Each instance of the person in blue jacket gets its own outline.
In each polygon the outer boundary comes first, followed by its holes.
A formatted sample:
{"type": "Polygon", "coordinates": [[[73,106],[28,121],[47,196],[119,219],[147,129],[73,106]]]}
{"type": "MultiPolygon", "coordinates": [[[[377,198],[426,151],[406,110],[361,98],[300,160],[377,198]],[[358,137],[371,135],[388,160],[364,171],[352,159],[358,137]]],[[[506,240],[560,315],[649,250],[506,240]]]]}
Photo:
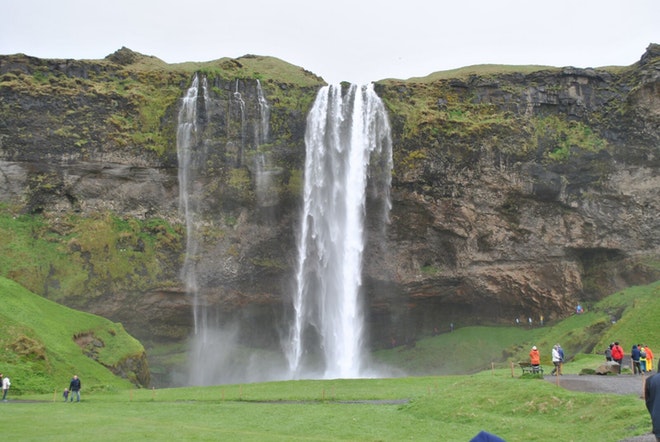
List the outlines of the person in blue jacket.
{"type": "Polygon", "coordinates": [[[637,345],[633,345],[631,351],[631,358],[633,365],[633,371],[635,375],[638,374],[642,374],[641,368],[640,357],[641,359],[641,354],[640,350],[637,345]]]}
{"type": "Polygon", "coordinates": [[[644,396],[647,409],[651,415],[652,425],[652,431],[656,438],[656,442],[660,442],[660,369],[659,372],[646,379],[644,390],[644,396]]]}

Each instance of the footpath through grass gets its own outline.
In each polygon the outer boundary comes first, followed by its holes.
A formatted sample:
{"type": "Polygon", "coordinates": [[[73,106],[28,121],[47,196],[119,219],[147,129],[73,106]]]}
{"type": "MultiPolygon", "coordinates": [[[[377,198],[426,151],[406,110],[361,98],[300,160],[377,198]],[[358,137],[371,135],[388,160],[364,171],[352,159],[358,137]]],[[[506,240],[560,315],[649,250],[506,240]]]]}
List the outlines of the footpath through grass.
{"type": "Polygon", "coordinates": [[[18,398],[44,401],[1,403],[3,420],[3,436],[9,440],[134,440],[142,438],[153,440],[192,440],[291,441],[295,440],[334,441],[342,440],[389,441],[411,440],[432,441],[467,441],[482,430],[492,432],[510,442],[559,440],[572,441],[607,440],[615,441],[649,432],[650,420],[639,395],[623,396],[572,392],[540,379],[513,377],[510,369],[500,369],[467,376],[417,377],[386,379],[294,381],[209,387],[154,390],[128,390],[115,393],[84,393],[82,403],[61,403],[61,396],[25,396],[18,398]]]}

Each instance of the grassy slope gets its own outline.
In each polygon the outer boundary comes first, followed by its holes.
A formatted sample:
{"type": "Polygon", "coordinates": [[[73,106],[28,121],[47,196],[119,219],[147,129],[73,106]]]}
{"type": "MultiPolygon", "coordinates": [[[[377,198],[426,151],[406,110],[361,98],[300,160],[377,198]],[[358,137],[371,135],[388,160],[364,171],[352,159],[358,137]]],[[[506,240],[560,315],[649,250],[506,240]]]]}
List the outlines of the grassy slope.
{"type": "Polygon", "coordinates": [[[413,375],[434,374],[459,374],[475,372],[489,368],[493,362],[499,367],[509,366],[511,362],[526,361],[531,345],[537,345],[541,352],[542,364],[551,366],[551,348],[556,343],[560,343],[569,359],[579,354],[599,355],[598,362],[608,343],[619,340],[628,355],[633,344],[645,343],[660,353],[660,336],[657,332],[657,316],[660,311],[660,281],[646,286],[632,287],[610,296],[587,308],[586,313],[569,317],[561,321],[530,329],[526,327],[473,327],[459,328],[454,332],[418,341],[414,348],[399,347],[394,349],[378,351],[374,355],[375,361],[400,368],[413,375]],[[612,323],[612,317],[617,321],[612,323]]]}
{"type": "Polygon", "coordinates": [[[0,346],[3,350],[0,354],[0,370],[12,380],[12,394],[18,394],[23,391],[50,391],[62,389],[74,373],[79,374],[87,391],[97,389],[129,388],[130,383],[117,377],[101,364],[112,366],[129,356],[142,354],[143,348],[140,343],[125,332],[121,325],[97,316],[73,310],[36,295],[11,280],[0,277],[0,346]],[[98,362],[84,355],[82,350],[73,340],[75,334],[91,332],[106,345],[98,349],[98,362]]]}

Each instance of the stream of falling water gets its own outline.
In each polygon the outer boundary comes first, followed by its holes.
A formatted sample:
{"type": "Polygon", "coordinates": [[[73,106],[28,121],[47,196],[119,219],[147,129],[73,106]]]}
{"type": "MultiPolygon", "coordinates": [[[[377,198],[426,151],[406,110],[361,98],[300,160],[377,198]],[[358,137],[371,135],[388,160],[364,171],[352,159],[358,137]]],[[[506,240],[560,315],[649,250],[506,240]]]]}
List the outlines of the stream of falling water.
{"type": "MultiPolygon", "coordinates": [[[[184,264],[181,271],[181,277],[185,284],[187,293],[192,294],[193,300],[194,331],[196,335],[205,328],[205,319],[199,304],[199,294],[196,267],[196,257],[199,245],[195,225],[199,207],[198,196],[195,191],[194,184],[200,161],[205,154],[198,149],[198,100],[200,89],[200,78],[195,74],[191,85],[183,99],[178,117],[177,138],[177,143],[179,191],[179,210],[184,216],[186,228],[186,252],[184,264]]],[[[202,94],[204,99],[204,106],[208,101],[208,92],[207,81],[205,77],[201,81],[202,94]]]]}
{"type": "Polygon", "coordinates": [[[296,287],[293,297],[295,317],[290,327],[290,336],[285,348],[291,374],[293,378],[316,376],[312,372],[320,370],[324,378],[352,378],[364,376],[365,358],[363,353],[364,335],[364,322],[361,289],[362,258],[365,240],[364,222],[367,179],[370,174],[380,176],[381,194],[386,200],[384,217],[388,217],[392,161],[390,127],[383,103],[373,90],[373,85],[363,86],[350,85],[343,93],[341,85],[330,85],[321,89],[308,116],[305,139],[306,149],[304,199],[298,246],[298,262],[296,274],[296,287]],[[379,159],[370,166],[370,160],[376,155],[379,159]],[[321,349],[320,354],[313,349],[321,349]]]}

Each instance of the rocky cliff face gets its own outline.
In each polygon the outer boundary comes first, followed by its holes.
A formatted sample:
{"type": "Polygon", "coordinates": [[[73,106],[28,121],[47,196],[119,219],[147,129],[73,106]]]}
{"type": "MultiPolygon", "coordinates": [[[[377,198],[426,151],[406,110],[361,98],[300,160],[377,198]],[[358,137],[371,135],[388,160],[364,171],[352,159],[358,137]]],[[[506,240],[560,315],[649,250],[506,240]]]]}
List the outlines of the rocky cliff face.
{"type": "MultiPolygon", "coordinates": [[[[209,80],[209,98],[199,117],[204,163],[196,165],[196,184],[203,199],[200,222],[203,239],[198,261],[202,300],[227,319],[248,318],[255,327],[244,331],[243,342],[266,347],[275,342],[281,318],[287,314],[294,262],[304,151],[305,117],[322,80],[309,73],[276,60],[251,56],[207,64],[170,66],[124,49],[100,61],[42,60],[19,55],[0,57],[0,199],[6,217],[28,216],[43,223],[30,234],[34,244],[48,248],[56,244],[55,259],[43,261],[2,249],[2,254],[14,255],[0,271],[42,295],[122,322],[133,335],[145,340],[183,339],[191,330],[191,305],[179,277],[185,245],[183,222],[179,209],[176,143],[177,117],[181,99],[196,72],[209,80]],[[259,87],[270,105],[268,136],[260,139],[259,87]],[[268,172],[268,186],[259,179],[268,172]]],[[[373,346],[446,329],[451,321],[456,325],[550,319],[569,315],[577,302],[587,303],[624,286],[656,280],[660,274],[660,175],[660,47],[652,44],[637,65],[606,69],[500,69],[492,72],[486,67],[416,80],[379,82],[376,89],[390,111],[394,144],[393,210],[385,239],[368,241],[364,273],[364,287],[373,346]]]]}

